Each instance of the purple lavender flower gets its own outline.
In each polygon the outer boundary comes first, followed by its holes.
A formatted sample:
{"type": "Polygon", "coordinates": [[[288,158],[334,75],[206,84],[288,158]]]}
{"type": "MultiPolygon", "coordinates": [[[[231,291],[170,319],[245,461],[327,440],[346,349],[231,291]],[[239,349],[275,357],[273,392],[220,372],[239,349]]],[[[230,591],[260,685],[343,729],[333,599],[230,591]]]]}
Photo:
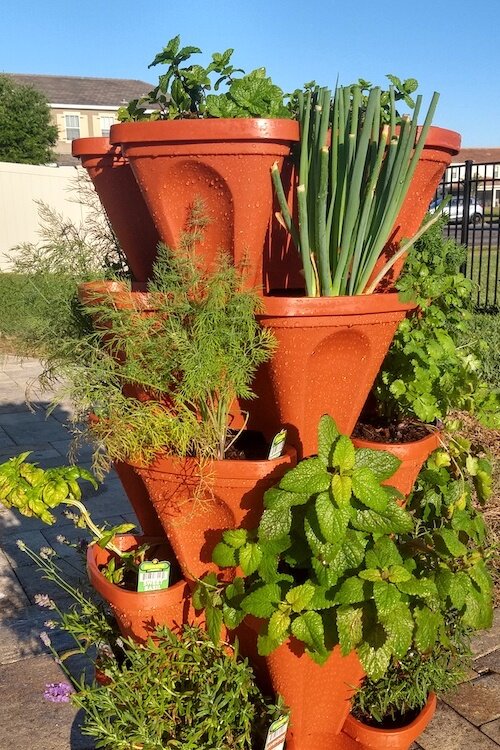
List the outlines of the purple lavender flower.
{"type": "Polygon", "coordinates": [[[57,703],[66,702],[70,702],[70,695],[74,692],[74,688],[67,682],[60,682],[58,683],[54,683],[46,684],[46,688],[43,695],[46,700],[57,703]]]}

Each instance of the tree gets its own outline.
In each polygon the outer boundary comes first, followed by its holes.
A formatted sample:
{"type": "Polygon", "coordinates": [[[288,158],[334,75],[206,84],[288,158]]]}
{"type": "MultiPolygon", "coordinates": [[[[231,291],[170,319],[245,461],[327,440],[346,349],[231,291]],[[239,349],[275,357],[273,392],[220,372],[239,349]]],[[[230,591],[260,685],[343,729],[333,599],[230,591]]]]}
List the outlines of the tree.
{"type": "Polygon", "coordinates": [[[57,127],[51,123],[51,115],[47,100],[43,95],[32,87],[18,84],[6,75],[0,75],[0,161],[30,164],[43,164],[54,160],[54,154],[51,147],[55,145],[58,135],[57,127]]]}

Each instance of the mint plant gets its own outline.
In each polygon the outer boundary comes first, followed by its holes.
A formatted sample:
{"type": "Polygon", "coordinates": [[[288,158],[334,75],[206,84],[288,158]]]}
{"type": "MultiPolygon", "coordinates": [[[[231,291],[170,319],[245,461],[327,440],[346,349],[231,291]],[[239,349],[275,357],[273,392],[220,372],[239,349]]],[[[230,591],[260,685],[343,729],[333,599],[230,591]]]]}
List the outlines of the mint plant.
{"type": "Polygon", "coordinates": [[[200,48],[192,46],[181,47],[179,34],[169,41],[162,51],[157,54],[149,67],[167,65],[167,71],[159,77],[158,85],[150,92],[139,99],[132,100],[127,106],[119,109],[118,116],[119,121],[164,120],[205,117],[228,118],[253,117],[291,118],[291,111],[284,103],[285,94],[266,74],[265,68],[258,68],[239,78],[234,75],[245,72],[230,63],[234,49],[228,49],[222,53],[212,53],[212,60],[206,68],[193,63],[181,68],[182,63],[189,61],[192,55],[201,53],[200,48]],[[216,94],[209,94],[213,86],[214,91],[218,91],[223,84],[227,90],[216,94]]]}
{"type": "MultiPolygon", "coordinates": [[[[399,466],[399,460],[387,452],[355,448],[349,438],[339,434],[332,419],[326,415],[320,419],[318,456],[303,460],[264,495],[265,508],[257,531],[229,530],[213,551],[213,561],[222,567],[239,567],[246,577],[237,577],[227,586],[212,573],[199,582],[194,597],[195,608],[205,608],[212,637],[216,637],[222,623],[233,629],[249,614],[265,620],[258,639],[259,654],[267,655],[291,636],[303,642],[310,657],[322,664],[337,642],[345,655],[355,648],[368,676],[376,681],[385,673],[392,659],[402,659],[412,647],[423,654],[439,642],[447,646],[445,614],[454,607],[465,625],[475,628],[488,626],[491,614],[491,590],[481,548],[485,526],[469,506],[467,521],[457,508],[455,522],[450,519],[448,502],[440,523],[440,508],[431,528],[426,527],[426,502],[419,503],[417,493],[410,511],[398,505],[399,493],[393,487],[382,485],[399,466]],[[470,586],[460,594],[456,595],[457,587],[470,586]],[[476,606],[482,600],[481,614],[476,606]]],[[[428,476],[432,487],[438,481],[447,486],[449,473],[443,465],[441,474],[428,476]]]]}

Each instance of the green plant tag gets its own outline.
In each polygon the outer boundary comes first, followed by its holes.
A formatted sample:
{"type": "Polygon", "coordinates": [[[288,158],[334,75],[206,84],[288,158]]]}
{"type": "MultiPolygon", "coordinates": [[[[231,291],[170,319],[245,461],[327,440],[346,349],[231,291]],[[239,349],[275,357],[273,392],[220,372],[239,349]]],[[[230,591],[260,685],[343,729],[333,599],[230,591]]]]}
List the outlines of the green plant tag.
{"type": "Polygon", "coordinates": [[[140,564],[138,574],[138,592],[144,592],[168,589],[170,581],[170,573],[171,567],[170,562],[166,561],[160,562],[156,560],[151,562],[144,562],[140,564]]]}
{"type": "Polygon", "coordinates": [[[265,745],[263,750],[283,750],[289,722],[289,714],[284,714],[270,725],[265,745]]]}
{"type": "Polygon", "coordinates": [[[285,442],[287,434],[287,431],[284,429],[278,433],[274,436],[270,449],[268,459],[271,460],[278,458],[282,455],[285,446],[285,442]]]}

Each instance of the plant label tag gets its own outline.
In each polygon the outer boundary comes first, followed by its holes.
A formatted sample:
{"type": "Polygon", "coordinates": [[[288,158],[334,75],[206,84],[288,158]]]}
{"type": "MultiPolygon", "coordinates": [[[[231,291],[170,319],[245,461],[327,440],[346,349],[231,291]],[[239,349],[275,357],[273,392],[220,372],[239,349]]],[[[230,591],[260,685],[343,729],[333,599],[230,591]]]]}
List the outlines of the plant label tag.
{"type": "Polygon", "coordinates": [[[285,442],[287,434],[287,431],[284,429],[278,433],[277,433],[273,439],[270,449],[268,459],[271,460],[278,458],[282,455],[285,446],[285,442]]]}
{"type": "Polygon", "coordinates": [[[283,750],[285,742],[289,721],[289,714],[285,714],[273,722],[269,728],[264,750],[283,750]]]}
{"type": "Polygon", "coordinates": [[[160,562],[154,561],[152,562],[144,562],[140,564],[138,574],[138,592],[146,592],[150,591],[163,590],[169,588],[170,578],[170,571],[171,567],[170,562],[166,561],[160,562]]]}

